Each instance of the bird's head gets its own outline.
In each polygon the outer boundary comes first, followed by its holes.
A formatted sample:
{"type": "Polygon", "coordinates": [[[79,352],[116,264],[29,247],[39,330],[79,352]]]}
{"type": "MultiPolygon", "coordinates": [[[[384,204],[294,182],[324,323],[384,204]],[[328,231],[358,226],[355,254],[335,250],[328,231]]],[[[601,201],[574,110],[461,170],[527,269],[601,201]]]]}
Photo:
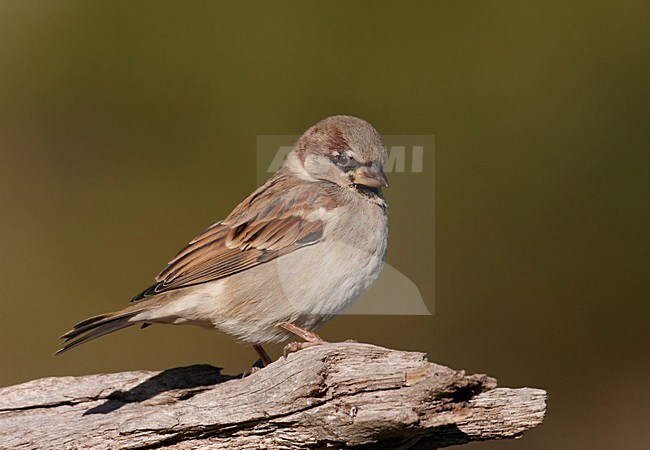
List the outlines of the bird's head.
{"type": "Polygon", "coordinates": [[[386,149],[378,132],[367,122],[361,119],[349,116],[333,116],[323,120],[306,131],[298,140],[285,165],[294,175],[307,180],[328,181],[347,188],[360,186],[378,191],[382,187],[388,185],[383,169],[387,156],[386,149]]]}

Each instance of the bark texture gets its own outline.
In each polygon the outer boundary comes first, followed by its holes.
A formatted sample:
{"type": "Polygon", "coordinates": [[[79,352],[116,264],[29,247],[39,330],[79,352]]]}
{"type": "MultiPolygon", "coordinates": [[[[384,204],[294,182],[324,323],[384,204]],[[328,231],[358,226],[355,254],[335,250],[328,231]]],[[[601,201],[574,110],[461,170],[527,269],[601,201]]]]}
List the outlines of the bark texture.
{"type": "Polygon", "coordinates": [[[143,371],[73,377],[46,378],[0,389],[0,448],[23,449],[204,449],[283,449],[356,447],[361,448],[439,448],[479,440],[513,438],[542,423],[546,406],[546,391],[529,388],[497,388],[495,379],[482,374],[470,375],[427,361],[424,354],[394,350],[358,343],[336,343],[300,350],[245,378],[223,375],[218,368],[202,365],[170,369],[160,372],[143,371]]]}

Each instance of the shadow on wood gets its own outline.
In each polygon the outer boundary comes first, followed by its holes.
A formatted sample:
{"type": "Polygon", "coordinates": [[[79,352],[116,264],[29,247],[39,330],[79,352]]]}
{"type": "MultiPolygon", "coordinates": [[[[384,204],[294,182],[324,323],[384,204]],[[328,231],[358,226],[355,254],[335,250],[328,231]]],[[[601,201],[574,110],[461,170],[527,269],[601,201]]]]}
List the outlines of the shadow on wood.
{"type": "Polygon", "coordinates": [[[221,375],[221,368],[214,367],[209,365],[195,365],[193,366],[168,369],[160,372],[127,391],[117,390],[108,395],[107,401],[86,411],[83,415],[96,414],[105,414],[116,410],[130,403],[142,402],[169,391],[183,391],[178,400],[184,400],[217,384],[238,377],[221,375]]]}
{"type": "Polygon", "coordinates": [[[519,437],[523,432],[540,424],[545,414],[546,394],[543,390],[527,388],[513,389],[496,387],[496,380],[485,375],[470,375],[428,362],[423,354],[393,350],[365,344],[347,342],[319,346],[291,354],[244,379],[220,374],[222,370],[205,364],[156,372],[143,371],[73,377],[46,378],[0,389],[0,442],[8,448],[72,449],[157,448],[183,449],[196,448],[226,449],[267,448],[437,448],[480,440],[519,437]]]}

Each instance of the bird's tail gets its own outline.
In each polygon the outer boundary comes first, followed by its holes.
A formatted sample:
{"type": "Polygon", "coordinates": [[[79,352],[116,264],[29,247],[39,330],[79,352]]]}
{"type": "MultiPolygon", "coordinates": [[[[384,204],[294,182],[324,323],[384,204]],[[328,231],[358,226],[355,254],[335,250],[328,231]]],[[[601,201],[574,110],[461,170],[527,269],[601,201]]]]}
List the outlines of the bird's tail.
{"type": "Polygon", "coordinates": [[[64,340],[61,347],[54,355],[60,354],[78,345],[107,334],[136,324],[137,322],[128,321],[142,310],[137,311],[120,311],[116,313],[109,313],[95,316],[78,323],[69,331],[60,337],[64,340]]]}

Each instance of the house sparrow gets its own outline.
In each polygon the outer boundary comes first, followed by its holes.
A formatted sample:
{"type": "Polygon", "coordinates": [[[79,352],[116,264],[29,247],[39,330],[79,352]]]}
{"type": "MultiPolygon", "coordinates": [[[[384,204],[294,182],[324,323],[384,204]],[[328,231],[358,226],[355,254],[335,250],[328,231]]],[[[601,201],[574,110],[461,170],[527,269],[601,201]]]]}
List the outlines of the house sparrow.
{"type": "Polygon", "coordinates": [[[176,255],[156,278],[156,283],[132,299],[130,305],[120,311],[99,315],[83,321],[61,337],[64,341],[57,354],[105,334],[140,323],[143,327],[155,323],[190,324],[217,329],[238,341],[253,344],[264,365],[271,361],[260,344],[284,341],[294,334],[306,340],[306,346],[324,342],[313,330],[347,307],[376,280],[382,267],[387,248],[387,206],[380,189],[388,184],[383,169],[386,158],[386,149],[377,131],[366,121],[351,116],[332,116],[309,128],[298,140],[282,166],[270,179],[236,207],[226,219],[216,223],[196,237],[176,255]]]}

